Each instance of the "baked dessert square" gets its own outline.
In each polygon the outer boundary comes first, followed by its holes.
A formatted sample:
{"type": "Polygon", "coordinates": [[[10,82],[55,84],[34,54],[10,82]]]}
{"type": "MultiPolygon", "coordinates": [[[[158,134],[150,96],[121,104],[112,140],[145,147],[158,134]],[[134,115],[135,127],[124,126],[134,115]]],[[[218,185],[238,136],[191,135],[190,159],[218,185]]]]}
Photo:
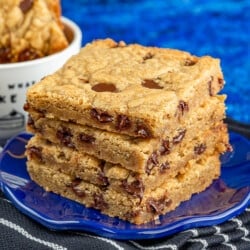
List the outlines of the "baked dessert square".
{"type": "Polygon", "coordinates": [[[103,39],[87,44],[78,54],[69,59],[61,69],[32,86],[27,90],[27,101],[23,108],[30,114],[26,129],[35,135],[28,143],[26,150],[28,172],[32,179],[45,189],[81,203],[87,207],[92,207],[110,216],[115,216],[136,224],[141,224],[156,220],[162,215],[174,209],[182,202],[191,198],[193,194],[203,191],[220,175],[220,155],[230,149],[227,126],[223,122],[225,115],[225,95],[220,95],[219,91],[223,88],[224,82],[218,59],[207,56],[197,57],[182,51],[152,47],[147,47],[136,44],[127,45],[123,42],[116,42],[110,39],[103,39]]]}
{"type": "Polygon", "coordinates": [[[212,96],[216,95],[224,85],[223,77],[218,60],[208,56],[198,57],[193,56],[186,52],[175,50],[143,46],[135,44],[127,45],[123,42],[118,43],[110,39],[95,41],[86,45],[78,55],[74,56],[56,73],[45,78],[28,90],[25,108],[28,112],[35,111],[48,118],[58,119],[101,129],[116,133],[120,133],[135,137],[147,138],[158,137],[174,123],[180,123],[184,120],[187,113],[194,110],[212,96]]]}
{"type": "MultiPolygon", "coordinates": [[[[91,155],[111,163],[120,164],[124,167],[140,173],[152,171],[157,163],[164,164],[166,161],[171,162],[171,157],[170,153],[174,150],[180,150],[180,148],[189,148],[190,156],[194,156],[195,146],[194,138],[203,136],[204,132],[222,123],[225,116],[224,96],[215,96],[208,99],[203,105],[188,113],[185,120],[181,124],[173,123],[171,128],[167,129],[160,138],[156,138],[146,139],[119,134],[102,130],[87,126],[77,124],[73,122],[68,122],[42,116],[37,112],[30,113],[30,118],[26,128],[29,132],[37,134],[46,139],[63,147],[67,147],[86,152],[91,155]]],[[[183,158],[179,152],[178,160],[185,162],[184,156],[183,158]]],[[[220,152],[223,153],[226,149],[226,141],[220,152]]],[[[204,152],[207,148],[207,144],[204,140],[204,152]]]]}
{"type": "Polygon", "coordinates": [[[117,191],[130,194],[138,197],[143,196],[144,192],[149,192],[153,189],[163,184],[168,180],[179,174],[184,174],[186,171],[185,165],[191,160],[198,160],[215,154],[219,154],[225,149],[225,145],[228,141],[227,130],[225,124],[219,124],[214,127],[199,134],[190,141],[184,141],[173,149],[164,159],[160,159],[151,169],[145,167],[144,172],[138,172],[130,167],[119,164],[114,164],[90,155],[85,151],[79,151],[72,148],[62,146],[54,143],[36,134],[28,143],[26,153],[28,161],[42,163],[59,172],[70,175],[74,179],[82,180],[99,186],[112,188],[117,191]]]}
{"type": "Polygon", "coordinates": [[[33,161],[28,161],[28,170],[32,179],[40,185],[47,191],[51,191],[83,204],[87,207],[91,207],[99,210],[103,213],[113,217],[115,216],[121,219],[129,221],[136,224],[143,224],[152,221],[158,220],[159,216],[173,210],[183,201],[190,199],[193,194],[203,191],[211,184],[213,180],[219,177],[220,173],[220,166],[219,155],[216,154],[197,161],[192,160],[187,163],[185,174],[181,174],[169,179],[163,184],[139,197],[132,194],[115,191],[111,186],[102,187],[80,179],[74,179],[68,174],[56,170],[48,165],[41,162],[33,161]]]}

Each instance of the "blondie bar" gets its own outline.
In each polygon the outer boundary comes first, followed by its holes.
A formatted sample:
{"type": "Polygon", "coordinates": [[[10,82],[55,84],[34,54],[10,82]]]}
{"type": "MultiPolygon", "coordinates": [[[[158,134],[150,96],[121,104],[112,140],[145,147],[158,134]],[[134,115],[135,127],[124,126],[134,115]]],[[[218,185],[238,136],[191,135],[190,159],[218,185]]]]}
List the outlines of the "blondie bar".
{"type": "Polygon", "coordinates": [[[144,193],[143,197],[139,197],[129,194],[120,193],[109,187],[104,188],[82,180],[74,179],[69,175],[58,171],[40,162],[32,161],[28,161],[28,170],[32,179],[48,191],[51,191],[73,200],[77,201],[83,204],[87,207],[93,207],[112,217],[116,216],[120,218],[136,224],[141,224],[158,219],[160,214],[164,214],[174,209],[183,201],[190,199],[193,194],[198,193],[206,189],[220,174],[220,166],[219,155],[214,155],[197,161],[193,160],[187,163],[185,174],[180,174],[173,178],[168,179],[164,184],[149,192],[144,193]]]}
{"type": "Polygon", "coordinates": [[[190,144],[189,147],[195,147],[192,143],[193,138],[197,137],[199,133],[202,133],[223,120],[225,113],[224,99],[222,95],[209,98],[204,106],[198,108],[194,111],[189,113],[187,118],[183,124],[173,124],[172,128],[165,131],[162,137],[149,139],[136,138],[124,135],[105,131],[77,124],[59,120],[40,117],[38,113],[32,113],[27,127],[28,131],[38,134],[52,142],[59,144],[59,145],[77,149],[79,151],[83,151],[96,157],[115,164],[119,164],[132,170],[141,173],[147,170],[153,169],[157,162],[162,162],[171,151],[182,142],[185,144],[190,144]]]}
{"type": "Polygon", "coordinates": [[[31,87],[27,93],[27,102],[24,109],[29,112],[36,111],[48,118],[59,119],[98,128],[116,133],[126,134],[134,137],[149,138],[161,136],[165,129],[173,124],[184,120],[186,114],[204,103],[208,98],[217,94],[222,88],[224,84],[223,76],[220,67],[219,60],[208,56],[200,57],[193,56],[186,52],[175,50],[151,47],[145,47],[137,44],[127,45],[123,42],[117,43],[109,38],[105,40],[98,40],[86,45],[78,55],[74,56],[56,73],[47,77],[31,87]]]}

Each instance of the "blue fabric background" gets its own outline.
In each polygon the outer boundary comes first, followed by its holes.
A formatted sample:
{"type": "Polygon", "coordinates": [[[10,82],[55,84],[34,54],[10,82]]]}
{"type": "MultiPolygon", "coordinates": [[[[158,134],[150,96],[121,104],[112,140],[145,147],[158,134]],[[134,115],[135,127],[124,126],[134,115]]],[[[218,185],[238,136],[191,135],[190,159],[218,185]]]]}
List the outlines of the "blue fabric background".
{"type": "Polygon", "coordinates": [[[144,45],[149,45],[180,49],[185,50],[197,55],[203,55],[208,54],[221,59],[221,64],[226,82],[223,92],[228,95],[227,102],[227,115],[242,122],[250,123],[250,82],[250,0],[244,0],[160,0],[156,1],[144,0],[134,1],[130,0],[124,1],[120,0],[95,0],[91,1],[83,0],[61,0],[63,15],[76,22],[82,30],[83,34],[82,46],[93,39],[110,37],[116,40],[123,40],[127,43],[140,43],[144,45]]]}

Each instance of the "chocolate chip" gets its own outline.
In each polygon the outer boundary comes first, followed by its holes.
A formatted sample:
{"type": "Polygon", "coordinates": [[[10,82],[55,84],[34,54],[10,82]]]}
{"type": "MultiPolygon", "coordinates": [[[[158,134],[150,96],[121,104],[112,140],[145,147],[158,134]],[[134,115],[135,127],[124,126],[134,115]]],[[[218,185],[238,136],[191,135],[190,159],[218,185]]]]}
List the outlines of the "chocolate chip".
{"type": "Polygon", "coordinates": [[[205,143],[201,143],[197,145],[194,147],[194,150],[195,154],[199,155],[203,153],[206,149],[206,144],[205,143]]]}
{"type": "Polygon", "coordinates": [[[148,158],[145,171],[146,171],[147,175],[148,173],[149,175],[154,167],[155,166],[159,163],[158,160],[158,156],[156,152],[153,152],[149,158],[148,158]]]}
{"type": "Polygon", "coordinates": [[[196,64],[197,62],[197,60],[195,60],[192,58],[186,58],[184,62],[184,66],[192,66],[196,64]]]}
{"type": "Polygon", "coordinates": [[[129,119],[126,115],[118,115],[117,120],[117,124],[116,129],[120,131],[123,130],[127,129],[131,127],[131,123],[129,119]]]}
{"type": "Polygon", "coordinates": [[[125,214],[127,215],[125,215],[127,220],[130,220],[138,216],[139,215],[139,211],[138,210],[136,211],[130,211],[125,214]]]}
{"type": "Polygon", "coordinates": [[[42,149],[41,147],[31,146],[32,147],[28,147],[28,152],[31,158],[33,158],[37,159],[41,162],[43,161],[42,154],[42,149]]]}
{"type": "Polygon", "coordinates": [[[220,87],[221,90],[224,84],[224,79],[220,78],[218,78],[218,83],[220,87]]]}
{"type": "Polygon", "coordinates": [[[30,108],[30,106],[28,102],[26,102],[23,107],[24,111],[26,111],[27,112],[30,108]]]}
{"type": "Polygon", "coordinates": [[[90,113],[91,117],[95,119],[101,123],[106,123],[111,122],[115,119],[113,117],[106,112],[104,111],[93,108],[93,109],[90,110],[90,113]]]}
{"type": "Polygon", "coordinates": [[[150,161],[153,165],[157,165],[158,163],[158,156],[156,152],[153,152],[150,157],[149,159],[150,161]]]}
{"type": "Polygon", "coordinates": [[[102,210],[108,207],[108,204],[106,203],[102,194],[94,194],[94,206],[97,210],[98,209],[102,210]]]}
{"type": "Polygon", "coordinates": [[[171,148],[169,140],[162,140],[161,147],[160,145],[159,153],[162,155],[166,155],[170,153],[170,150],[171,148]]]}
{"type": "Polygon", "coordinates": [[[180,143],[183,139],[185,136],[186,130],[184,129],[185,130],[181,130],[178,135],[177,134],[174,138],[173,136],[173,143],[176,144],[180,143]]]}
{"type": "Polygon", "coordinates": [[[135,197],[140,197],[138,198],[142,199],[144,192],[144,188],[145,190],[143,183],[140,179],[137,179],[131,182],[126,181],[128,180],[123,180],[122,182],[122,186],[126,192],[130,194],[135,197]]]}
{"type": "Polygon", "coordinates": [[[20,53],[18,56],[18,61],[20,62],[32,60],[36,59],[40,57],[36,52],[30,49],[26,49],[21,52],[20,53]]]}
{"type": "Polygon", "coordinates": [[[64,145],[71,148],[75,148],[74,143],[73,145],[72,139],[73,135],[71,133],[70,129],[65,127],[62,127],[58,129],[56,135],[57,137],[63,145],[64,145]]]}
{"type": "Polygon", "coordinates": [[[169,169],[170,167],[170,165],[168,161],[166,161],[166,162],[161,164],[159,170],[160,173],[164,173],[166,169],[169,169]]]}
{"type": "Polygon", "coordinates": [[[71,123],[75,123],[74,124],[76,123],[76,119],[71,119],[67,120],[71,123]]]}
{"type": "Polygon", "coordinates": [[[102,172],[99,172],[98,177],[98,179],[101,185],[106,187],[107,185],[108,187],[109,183],[108,179],[105,175],[104,172],[100,171],[102,172]]]}
{"type": "Polygon", "coordinates": [[[93,86],[92,87],[91,89],[97,92],[117,92],[117,89],[115,85],[114,84],[104,83],[100,83],[98,84],[97,84],[93,86]]]}
{"type": "Polygon", "coordinates": [[[211,78],[208,82],[207,85],[208,83],[208,87],[209,95],[212,96],[214,95],[212,85],[213,79],[214,79],[212,75],[211,78]]]}
{"type": "Polygon", "coordinates": [[[144,61],[150,59],[152,59],[154,56],[155,55],[150,52],[148,52],[143,58],[144,61]]]}
{"type": "Polygon", "coordinates": [[[161,86],[156,82],[152,79],[146,79],[142,82],[142,86],[147,88],[154,89],[163,89],[163,87],[161,86]]]}
{"type": "Polygon", "coordinates": [[[35,128],[35,123],[32,117],[30,115],[28,116],[27,125],[33,128],[35,128]]]}
{"type": "Polygon", "coordinates": [[[78,178],[77,178],[73,180],[71,184],[71,187],[74,193],[79,197],[84,197],[86,195],[84,190],[80,190],[79,187],[78,187],[82,180],[78,178]]]}
{"type": "Polygon", "coordinates": [[[180,100],[177,108],[183,117],[184,113],[189,111],[189,107],[187,103],[188,102],[186,102],[182,100],[180,100]]]}
{"type": "Polygon", "coordinates": [[[11,52],[10,48],[0,48],[0,63],[9,63],[11,60],[11,52]]]}
{"type": "Polygon", "coordinates": [[[162,198],[158,200],[157,200],[153,198],[149,198],[147,201],[147,211],[152,213],[155,214],[161,214],[164,210],[165,207],[169,206],[172,202],[171,200],[164,197],[162,198]]]}
{"type": "Polygon", "coordinates": [[[82,142],[90,144],[93,144],[95,142],[96,138],[90,135],[88,135],[84,133],[80,133],[78,136],[78,139],[82,142]]]}
{"type": "Polygon", "coordinates": [[[141,124],[138,124],[136,128],[135,133],[140,137],[144,138],[148,138],[152,136],[151,133],[147,127],[141,124]]]}
{"type": "Polygon", "coordinates": [[[33,3],[33,0],[22,0],[19,5],[19,6],[23,13],[25,13],[29,11],[32,7],[33,3]]]}

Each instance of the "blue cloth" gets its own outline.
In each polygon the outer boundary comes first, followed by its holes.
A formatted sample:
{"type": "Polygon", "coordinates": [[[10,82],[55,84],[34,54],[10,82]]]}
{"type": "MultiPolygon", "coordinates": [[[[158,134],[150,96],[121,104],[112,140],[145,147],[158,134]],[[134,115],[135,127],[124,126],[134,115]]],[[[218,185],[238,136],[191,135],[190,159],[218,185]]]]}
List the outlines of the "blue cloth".
{"type": "Polygon", "coordinates": [[[248,0],[175,0],[141,1],[123,0],[62,0],[62,11],[63,15],[73,20],[79,25],[83,32],[83,37],[82,46],[93,39],[110,37],[116,40],[123,40],[127,43],[140,43],[144,45],[149,45],[180,49],[188,51],[196,55],[203,55],[207,54],[221,59],[221,64],[226,82],[223,92],[228,95],[227,101],[227,115],[232,118],[245,123],[250,123],[250,105],[249,103],[250,89],[250,1],[248,0]]]}

